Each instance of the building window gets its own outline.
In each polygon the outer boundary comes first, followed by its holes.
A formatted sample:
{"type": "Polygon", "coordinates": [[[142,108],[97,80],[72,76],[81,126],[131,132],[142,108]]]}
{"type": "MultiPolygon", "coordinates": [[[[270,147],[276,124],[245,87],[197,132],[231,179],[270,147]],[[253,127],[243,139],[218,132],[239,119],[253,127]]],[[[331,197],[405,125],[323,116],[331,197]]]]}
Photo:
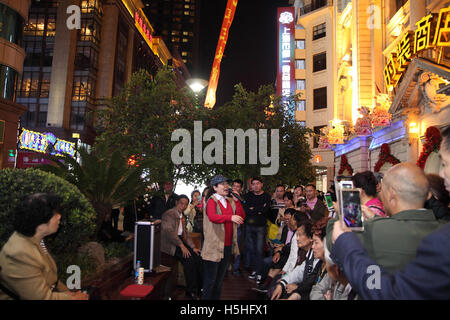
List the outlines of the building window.
{"type": "Polygon", "coordinates": [[[322,52],[324,53],[317,54],[313,56],[313,72],[316,72],[327,69],[326,68],[326,52],[322,52]]]}
{"type": "Polygon", "coordinates": [[[322,23],[322,24],[317,25],[313,27],[313,40],[316,40],[326,36],[326,23],[322,23]]]}
{"type": "Polygon", "coordinates": [[[396,7],[397,11],[396,9],[397,12],[401,7],[405,5],[408,0],[396,0],[396,7]]]}
{"type": "Polygon", "coordinates": [[[8,66],[2,65],[0,65],[0,88],[1,92],[0,96],[1,98],[13,101],[14,99],[14,94],[15,84],[17,80],[18,74],[18,72],[12,68],[8,66]]]}
{"type": "Polygon", "coordinates": [[[21,46],[22,37],[23,31],[23,24],[24,20],[19,13],[11,9],[7,6],[0,3],[0,36],[8,41],[16,44],[21,46]]]}
{"type": "Polygon", "coordinates": [[[183,38],[182,41],[183,43],[187,43],[188,41],[188,39],[187,38],[183,38]]]}
{"type": "Polygon", "coordinates": [[[182,54],[183,57],[187,56],[189,54],[187,52],[183,51],[182,54]]]}
{"type": "Polygon", "coordinates": [[[93,46],[91,42],[80,41],[77,45],[76,51],[75,62],[75,70],[84,70],[93,69],[97,70],[98,62],[98,50],[93,46]]]}
{"type": "Polygon", "coordinates": [[[305,49],[305,40],[296,40],[296,49],[305,49]]]}
{"type": "Polygon", "coordinates": [[[313,98],[314,101],[313,110],[317,110],[327,108],[327,87],[321,87],[323,88],[314,89],[313,94],[314,97],[313,98]]]}
{"type": "Polygon", "coordinates": [[[299,59],[301,60],[295,60],[295,68],[298,69],[302,70],[306,69],[305,62],[305,60],[303,59],[299,59]]]}
{"type": "Polygon", "coordinates": [[[327,126],[325,125],[321,125],[323,126],[319,126],[313,127],[314,134],[313,139],[313,148],[318,148],[319,145],[320,131],[323,128],[327,126]]]}
{"type": "Polygon", "coordinates": [[[99,45],[100,41],[100,33],[101,29],[100,25],[95,18],[85,18],[87,19],[82,18],[81,21],[81,25],[80,36],[79,40],[84,41],[90,41],[96,44],[97,45],[99,45]]]}
{"type": "Polygon", "coordinates": [[[296,80],[296,90],[305,90],[305,80],[296,80]]]}
{"type": "Polygon", "coordinates": [[[306,109],[306,101],[304,100],[300,100],[296,102],[296,111],[305,111],[306,109]]]}
{"type": "Polygon", "coordinates": [[[102,7],[101,6],[101,1],[99,0],[82,0],[81,3],[81,12],[84,13],[90,13],[101,14],[102,7]]]}
{"type": "Polygon", "coordinates": [[[92,102],[94,98],[95,94],[95,80],[92,76],[84,75],[75,75],[74,78],[73,88],[72,101],[87,101],[92,102]]]}

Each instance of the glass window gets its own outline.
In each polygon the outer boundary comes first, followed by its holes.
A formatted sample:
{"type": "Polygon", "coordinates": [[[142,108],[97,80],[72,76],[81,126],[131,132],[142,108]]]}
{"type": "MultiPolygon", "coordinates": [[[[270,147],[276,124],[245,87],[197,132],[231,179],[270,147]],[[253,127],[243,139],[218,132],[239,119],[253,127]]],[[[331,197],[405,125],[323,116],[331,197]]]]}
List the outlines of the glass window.
{"type": "Polygon", "coordinates": [[[20,16],[21,15],[4,4],[0,3],[0,36],[8,41],[21,46],[24,19],[20,16]]]}
{"type": "Polygon", "coordinates": [[[305,60],[303,59],[298,59],[300,60],[295,60],[295,68],[298,69],[302,70],[306,69],[305,62],[305,60]]]}
{"type": "Polygon", "coordinates": [[[327,126],[325,125],[321,125],[323,126],[319,126],[313,127],[314,134],[313,139],[313,148],[318,148],[319,144],[318,144],[320,136],[320,129],[321,129],[327,126]]]}
{"type": "Polygon", "coordinates": [[[322,52],[324,53],[317,54],[313,56],[313,72],[321,71],[326,69],[326,52],[322,52]]]}
{"type": "Polygon", "coordinates": [[[296,40],[296,49],[305,49],[305,40],[296,40]]]}
{"type": "Polygon", "coordinates": [[[15,89],[15,85],[18,75],[17,71],[10,67],[4,65],[0,65],[0,91],[1,89],[0,97],[11,101],[14,101],[15,98],[14,93],[15,89]]]}
{"type": "Polygon", "coordinates": [[[300,100],[296,102],[296,110],[299,111],[305,111],[306,109],[306,101],[304,100],[300,100]]]}
{"type": "Polygon", "coordinates": [[[327,108],[327,87],[324,87],[320,88],[314,89],[313,93],[314,97],[313,99],[314,101],[313,110],[315,110],[327,108]]]}
{"type": "Polygon", "coordinates": [[[317,25],[313,27],[313,40],[316,40],[326,36],[326,23],[322,23],[322,24],[317,25]]]}
{"type": "Polygon", "coordinates": [[[296,80],[296,89],[299,90],[305,90],[305,80],[296,80]]]}

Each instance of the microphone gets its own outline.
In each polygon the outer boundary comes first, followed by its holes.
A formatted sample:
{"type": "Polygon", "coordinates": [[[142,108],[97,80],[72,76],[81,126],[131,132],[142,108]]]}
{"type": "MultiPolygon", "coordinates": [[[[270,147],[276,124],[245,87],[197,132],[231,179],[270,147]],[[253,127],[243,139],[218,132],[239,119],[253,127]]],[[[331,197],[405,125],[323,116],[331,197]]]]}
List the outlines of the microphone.
{"type": "Polygon", "coordinates": [[[243,199],[236,193],[232,191],[232,188],[229,188],[229,193],[239,200],[240,202],[244,204],[245,203],[247,202],[243,199]]]}

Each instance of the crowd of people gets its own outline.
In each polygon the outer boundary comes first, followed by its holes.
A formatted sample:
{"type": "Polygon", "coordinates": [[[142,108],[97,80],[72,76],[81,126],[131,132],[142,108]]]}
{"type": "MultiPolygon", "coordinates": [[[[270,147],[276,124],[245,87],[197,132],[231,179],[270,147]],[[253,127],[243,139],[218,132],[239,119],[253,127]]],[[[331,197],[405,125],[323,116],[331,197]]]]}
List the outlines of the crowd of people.
{"type": "MultiPolygon", "coordinates": [[[[334,185],[327,191],[335,203],[331,208],[314,184],[291,186],[278,184],[273,191],[266,192],[262,177],[252,177],[245,185],[241,179],[229,180],[221,175],[214,176],[203,191],[195,190],[188,196],[174,194],[172,182],[163,183],[163,189],[148,202],[134,201],[124,222],[124,231],[132,232],[133,218],[161,219],[161,251],[176,258],[183,266],[186,283],[186,296],[191,299],[220,300],[223,281],[228,270],[240,278],[244,269],[248,272],[248,278],[255,282],[254,290],[260,293],[262,298],[273,300],[344,300],[369,299],[450,299],[450,223],[449,197],[450,187],[450,127],[442,133],[443,138],[439,154],[442,164],[439,175],[427,174],[413,163],[401,163],[391,167],[383,176],[369,171],[357,173],[351,177],[353,187],[359,190],[360,204],[364,222],[362,231],[354,232],[341,219],[334,185]],[[200,245],[196,245],[189,236],[193,233],[201,234],[200,245]]],[[[0,299],[18,296],[25,299],[87,299],[86,295],[80,292],[72,292],[56,279],[56,266],[46,250],[43,238],[57,231],[60,218],[57,201],[49,195],[39,194],[28,197],[21,207],[20,219],[15,222],[15,232],[0,251],[0,299]]],[[[103,236],[107,238],[118,226],[112,214],[105,219],[103,236]]],[[[131,240],[132,235],[122,233],[113,235],[121,241],[131,240]]]]}

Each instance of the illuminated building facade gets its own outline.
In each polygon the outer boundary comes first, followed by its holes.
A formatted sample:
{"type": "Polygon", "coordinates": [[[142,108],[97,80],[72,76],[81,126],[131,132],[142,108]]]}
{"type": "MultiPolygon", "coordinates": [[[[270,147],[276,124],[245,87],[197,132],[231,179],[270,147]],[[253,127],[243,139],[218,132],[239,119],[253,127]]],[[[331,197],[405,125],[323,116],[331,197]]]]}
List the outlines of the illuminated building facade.
{"type": "Polygon", "coordinates": [[[132,73],[140,69],[146,69],[151,75],[155,75],[158,69],[171,62],[180,84],[190,76],[181,59],[174,57],[165,45],[161,38],[156,35],[143,10],[144,4],[139,0],[50,0],[44,1],[32,0],[28,18],[23,29],[23,47],[26,53],[23,70],[17,77],[16,101],[28,109],[21,117],[21,127],[40,133],[51,133],[61,140],[88,144],[92,145],[96,134],[93,127],[95,111],[105,106],[105,100],[117,94],[130,79],[132,73]],[[68,8],[73,5],[80,10],[80,25],[73,24],[75,11],[68,13],[68,8]]]}
{"type": "MultiPolygon", "coordinates": [[[[306,100],[297,106],[296,119],[315,131],[316,135],[311,144],[313,155],[312,161],[317,168],[316,182],[319,189],[325,190],[325,181],[331,182],[334,175],[350,174],[367,170],[384,172],[393,164],[380,162],[380,153],[390,151],[389,155],[401,162],[408,161],[416,163],[427,139],[425,132],[431,125],[441,130],[450,124],[449,89],[450,78],[449,59],[450,17],[447,2],[442,0],[350,0],[320,1],[297,0],[291,2],[297,9],[296,44],[296,69],[297,93],[306,100]]],[[[428,165],[428,172],[437,172],[438,161],[434,161],[434,165],[428,165]]]]}
{"type": "Polygon", "coordinates": [[[25,52],[23,48],[23,26],[28,16],[28,11],[31,0],[16,1],[12,0],[1,0],[0,3],[0,168],[14,167],[16,152],[18,126],[19,118],[27,109],[16,101],[16,91],[15,85],[18,78],[23,71],[23,64],[25,57],[25,52]]]}
{"type": "MultiPolygon", "coordinates": [[[[344,144],[336,145],[335,150],[336,169],[341,166],[342,156],[345,155],[354,172],[369,170],[377,172],[386,172],[393,163],[383,161],[388,157],[394,161],[420,163],[419,158],[428,137],[427,128],[434,127],[441,130],[450,125],[450,63],[449,36],[450,10],[446,1],[425,1],[421,0],[395,1],[369,1],[359,12],[366,13],[363,23],[359,25],[357,34],[363,34],[369,40],[366,44],[352,41],[359,44],[362,54],[370,52],[370,61],[363,57],[356,61],[360,67],[367,61],[364,72],[357,78],[352,78],[353,88],[358,88],[360,93],[370,92],[366,99],[360,100],[360,104],[352,103],[352,123],[354,128],[344,144]],[[364,116],[357,113],[360,106],[366,106],[371,114],[364,116]],[[363,132],[361,125],[367,122],[371,124],[370,132],[363,132]],[[364,82],[365,79],[370,79],[372,84],[364,82]]],[[[439,161],[435,152],[426,164],[424,159],[422,165],[426,172],[438,173],[439,161]]],[[[350,6],[361,6],[363,1],[349,1],[342,7],[344,12],[350,6]]],[[[352,100],[361,97],[352,92],[352,100]]],[[[350,33],[355,40],[354,31],[350,33]]],[[[338,114],[338,118],[347,119],[338,114]]],[[[353,75],[358,76],[353,68],[353,75]]]]}

